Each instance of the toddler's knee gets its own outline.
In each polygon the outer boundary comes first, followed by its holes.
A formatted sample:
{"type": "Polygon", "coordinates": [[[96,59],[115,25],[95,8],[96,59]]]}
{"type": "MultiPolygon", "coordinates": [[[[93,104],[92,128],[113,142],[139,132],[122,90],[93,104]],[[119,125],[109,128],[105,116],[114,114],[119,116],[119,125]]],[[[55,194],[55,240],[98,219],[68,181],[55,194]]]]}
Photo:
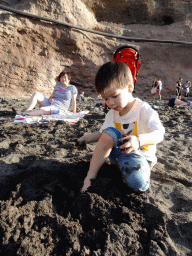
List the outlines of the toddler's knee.
{"type": "Polygon", "coordinates": [[[112,127],[108,127],[104,129],[103,132],[104,133],[109,133],[107,134],[113,133],[115,133],[119,132],[116,128],[112,127]]]}
{"type": "Polygon", "coordinates": [[[150,178],[148,177],[144,178],[146,177],[139,176],[134,174],[133,175],[129,175],[124,181],[130,189],[131,188],[133,191],[138,192],[143,192],[147,191],[150,185],[150,178]]]}
{"type": "Polygon", "coordinates": [[[122,135],[116,128],[112,127],[106,127],[108,128],[104,129],[102,133],[104,133],[102,134],[106,133],[112,137],[114,140],[116,144],[119,138],[120,140],[123,136],[122,135]]]}

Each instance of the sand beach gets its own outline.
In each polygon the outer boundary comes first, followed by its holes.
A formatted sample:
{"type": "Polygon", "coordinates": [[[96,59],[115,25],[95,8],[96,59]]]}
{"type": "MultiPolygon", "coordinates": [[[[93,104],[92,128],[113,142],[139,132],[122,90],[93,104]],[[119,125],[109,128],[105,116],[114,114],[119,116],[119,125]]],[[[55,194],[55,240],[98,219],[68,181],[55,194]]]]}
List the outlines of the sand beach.
{"type": "Polygon", "coordinates": [[[191,211],[192,199],[192,177],[191,173],[192,161],[191,155],[192,151],[192,110],[185,107],[173,108],[167,107],[167,99],[155,103],[149,98],[144,99],[157,111],[166,130],[164,141],[157,145],[158,163],[152,168],[150,189],[146,193],[138,194],[128,190],[121,180],[121,174],[118,169],[107,161],[100,170],[97,179],[93,180],[92,185],[86,193],[80,193],[80,189],[83,183],[95,145],[91,144],[87,146],[86,150],[80,151],[74,147],[76,139],[82,135],[99,129],[104,120],[103,108],[96,107],[96,100],[90,100],[83,102],[78,102],[78,108],[82,110],[89,110],[88,114],[76,124],[69,124],[62,121],[55,121],[44,124],[32,124],[14,123],[14,116],[12,112],[12,107],[18,108],[26,105],[27,99],[0,98],[0,167],[0,185],[1,189],[0,202],[0,211],[1,217],[0,230],[1,244],[0,255],[95,255],[99,256],[104,255],[192,255],[192,215],[191,211]]]}

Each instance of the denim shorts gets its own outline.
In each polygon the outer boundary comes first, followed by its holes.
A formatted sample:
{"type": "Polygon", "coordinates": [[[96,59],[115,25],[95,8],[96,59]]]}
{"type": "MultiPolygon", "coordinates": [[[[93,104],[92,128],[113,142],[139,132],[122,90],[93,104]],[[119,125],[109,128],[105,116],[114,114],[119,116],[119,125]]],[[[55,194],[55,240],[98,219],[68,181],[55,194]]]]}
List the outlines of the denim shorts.
{"type": "Polygon", "coordinates": [[[106,133],[111,136],[114,140],[114,145],[109,157],[111,163],[114,164],[121,170],[122,174],[123,182],[127,184],[128,187],[137,192],[141,191],[142,192],[146,191],[149,188],[150,184],[150,178],[151,170],[150,172],[151,162],[147,160],[145,156],[138,150],[133,153],[129,154],[123,154],[119,148],[117,147],[117,143],[119,139],[123,138],[123,135],[116,129],[112,127],[109,127],[105,129],[104,128],[103,133],[106,133]]]}

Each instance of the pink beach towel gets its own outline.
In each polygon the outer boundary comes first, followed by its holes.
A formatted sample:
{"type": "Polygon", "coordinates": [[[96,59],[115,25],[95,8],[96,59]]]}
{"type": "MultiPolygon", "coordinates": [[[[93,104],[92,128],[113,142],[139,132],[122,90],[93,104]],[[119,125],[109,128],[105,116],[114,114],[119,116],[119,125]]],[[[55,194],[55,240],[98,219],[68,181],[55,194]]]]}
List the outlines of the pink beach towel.
{"type": "Polygon", "coordinates": [[[85,115],[89,113],[89,111],[82,111],[78,113],[75,113],[67,111],[60,114],[51,115],[33,116],[24,116],[16,115],[14,119],[14,122],[19,123],[26,123],[30,124],[37,123],[46,123],[51,121],[62,120],[71,124],[74,124],[78,122],[80,118],[81,119],[84,118],[85,115]]]}

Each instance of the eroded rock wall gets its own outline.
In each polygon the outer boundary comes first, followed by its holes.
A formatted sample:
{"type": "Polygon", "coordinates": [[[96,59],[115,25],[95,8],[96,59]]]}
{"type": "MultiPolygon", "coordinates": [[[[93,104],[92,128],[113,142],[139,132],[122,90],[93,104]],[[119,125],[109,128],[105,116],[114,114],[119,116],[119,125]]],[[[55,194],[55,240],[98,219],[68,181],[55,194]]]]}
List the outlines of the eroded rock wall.
{"type": "MultiPolygon", "coordinates": [[[[64,68],[72,72],[72,82],[78,87],[79,92],[83,90],[93,94],[94,90],[94,81],[95,75],[99,67],[105,62],[110,60],[114,51],[120,46],[129,44],[133,45],[139,49],[141,53],[141,67],[137,83],[137,94],[145,96],[150,96],[150,85],[153,79],[158,77],[163,81],[164,93],[163,97],[168,97],[175,94],[175,83],[181,76],[184,80],[192,80],[191,68],[192,64],[191,51],[191,46],[153,43],[132,42],[111,38],[76,30],[62,25],[26,17],[10,12],[4,10],[0,10],[0,50],[1,64],[0,75],[1,79],[0,84],[0,94],[3,96],[9,96],[18,97],[26,95],[30,95],[35,91],[39,91],[49,96],[57,82],[55,79],[64,68]]],[[[50,1],[46,0],[30,1],[25,0],[21,1],[9,0],[11,1],[0,1],[0,3],[16,9],[42,16],[60,20],[84,27],[127,37],[165,40],[188,41],[192,42],[192,17],[187,13],[184,20],[167,25],[162,26],[145,24],[134,24],[126,25],[109,22],[98,22],[94,15],[94,10],[87,1],[68,1],[60,0],[50,1]]],[[[118,4],[118,1],[112,1],[110,7],[112,11],[114,7],[114,3],[118,4]]],[[[102,1],[104,9],[107,0],[102,1]]],[[[149,1],[141,1],[144,5],[149,1]]],[[[140,2],[135,0],[135,4],[140,2]]]]}
{"type": "Polygon", "coordinates": [[[192,2],[187,0],[121,0],[117,1],[107,0],[83,0],[86,4],[95,14],[98,21],[106,21],[116,23],[131,24],[135,23],[144,24],[151,24],[162,25],[169,24],[185,19],[186,14],[191,13],[192,9],[192,2]]]}

